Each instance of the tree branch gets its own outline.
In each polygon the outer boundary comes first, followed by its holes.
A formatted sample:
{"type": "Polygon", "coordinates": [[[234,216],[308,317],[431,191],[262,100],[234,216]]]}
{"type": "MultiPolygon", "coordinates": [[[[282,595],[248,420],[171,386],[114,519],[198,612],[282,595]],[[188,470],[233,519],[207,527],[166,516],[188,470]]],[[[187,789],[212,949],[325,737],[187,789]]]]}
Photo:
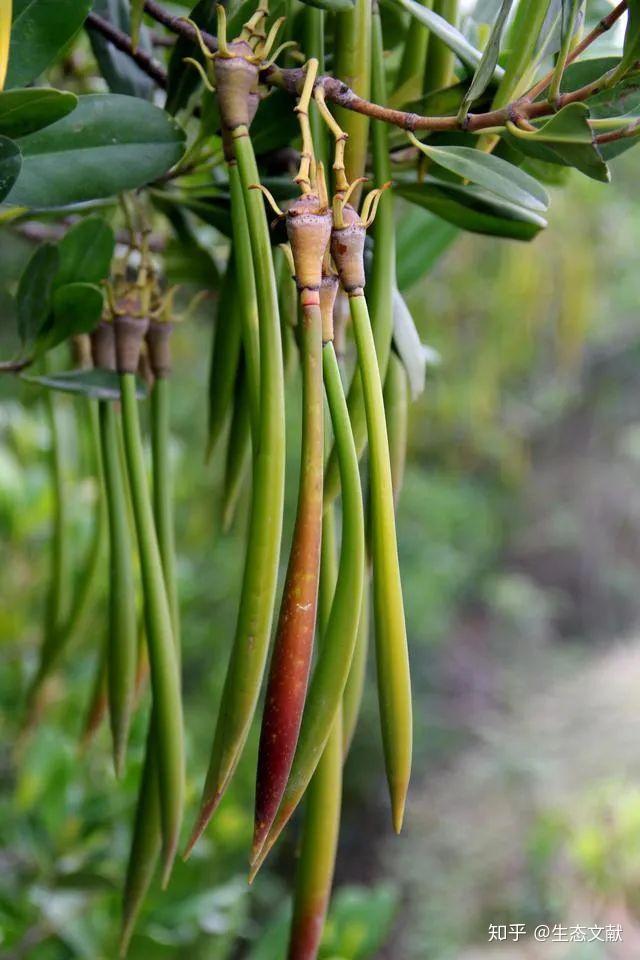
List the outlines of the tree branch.
{"type": "MultiPolygon", "coordinates": [[[[612,11],[600,20],[596,27],[577,44],[568,57],[565,67],[572,63],[596,40],[610,29],[627,9],[627,0],[622,0],[612,11]]],[[[551,82],[554,70],[551,70],[533,87],[526,93],[524,99],[535,100],[541,93],[545,91],[551,82]]]]}
{"type": "Polygon", "coordinates": [[[163,67],[151,56],[139,48],[134,50],[131,40],[127,34],[120,30],[111,23],[93,12],[89,12],[84,25],[102,35],[116,48],[128,56],[159,86],[164,90],[167,86],[167,74],[163,67]]]}
{"type": "MultiPolygon", "coordinates": [[[[544,78],[522,98],[500,109],[477,114],[471,113],[461,122],[457,116],[424,116],[383,106],[360,97],[342,81],[329,75],[317,77],[316,85],[322,85],[326,99],[340,106],[410,131],[449,131],[464,130],[472,132],[503,126],[509,121],[538,119],[554,113],[569,103],[584,101],[602,89],[606,78],[601,78],[574,91],[563,94],[552,103],[548,100],[534,101],[537,87],[543,90],[548,84],[550,77],[544,78]]],[[[121,50],[134,58],[140,67],[151,76],[150,64],[156,72],[160,69],[163,79],[160,86],[166,86],[166,75],[156,62],[138,50],[134,52],[129,37],[94,14],[89,14],[92,25],[101,32],[121,50]]],[[[261,79],[266,85],[278,87],[293,95],[299,95],[306,77],[303,68],[280,68],[274,65],[262,70],[261,79]]],[[[156,21],[174,33],[193,42],[197,42],[197,31],[184,18],[171,15],[155,0],[144,0],[145,11],[156,21]]],[[[575,49],[570,57],[572,61],[615,23],[627,7],[627,0],[622,0],[575,49]]],[[[212,52],[217,51],[217,39],[212,35],[203,31],[202,38],[212,52]]]]}

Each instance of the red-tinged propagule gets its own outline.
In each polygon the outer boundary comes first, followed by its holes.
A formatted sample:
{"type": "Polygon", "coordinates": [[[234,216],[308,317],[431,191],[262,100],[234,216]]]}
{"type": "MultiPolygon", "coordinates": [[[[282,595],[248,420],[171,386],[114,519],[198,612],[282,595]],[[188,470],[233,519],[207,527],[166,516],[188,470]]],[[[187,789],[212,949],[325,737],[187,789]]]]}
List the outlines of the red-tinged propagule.
{"type": "Polygon", "coordinates": [[[254,850],[259,850],[277,813],[294,757],[306,695],[316,624],[323,499],[323,438],[322,321],[320,306],[322,263],[331,233],[331,212],[315,193],[305,193],[287,211],[286,221],[301,304],[301,345],[303,380],[303,411],[301,467],[297,515],[270,670],[260,740],[256,790],[254,850]]]}

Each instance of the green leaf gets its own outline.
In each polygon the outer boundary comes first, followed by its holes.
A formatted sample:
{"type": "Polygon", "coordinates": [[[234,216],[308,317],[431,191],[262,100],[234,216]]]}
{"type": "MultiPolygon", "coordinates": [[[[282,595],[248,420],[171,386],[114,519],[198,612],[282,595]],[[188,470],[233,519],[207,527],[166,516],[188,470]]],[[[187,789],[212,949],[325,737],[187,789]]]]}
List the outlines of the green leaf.
{"type": "Polygon", "coordinates": [[[468,90],[463,100],[460,110],[460,116],[465,117],[473,102],[481,97],[493,79],[500,52],[500,46],[503,32],[512,4],[513,0],[502,0],[487,43],[468,90]]]}
{"type": "Polygon", "coordinates": [[[54,279],[59,265],[59,251],[53,243],[45,243],[38,248],[29,261],[20,279],[16,296],[18,333],[23,349],[29,351],[44,328],[49,317],[51,308],[54,279]]]}
{"type": "Polygon", "coordinates": [[[402,203],[396,227],[396,255],[398,284],[401,290],[406,290],[429,272],[442,255],[459,235],[457,228],[451,224],[435,216],[427,210],[417,206],[402,203]]]}
{"type": "MultiPolygon", "coordinates": [[[[92,369],[90,370],[76,370],[40,376],[32,375],[22,375],[21,379],[46,388],[68,393],[78,394],[90,399],[115,401],[120,399],[119,375],[114,371],[92,369]]],[[[144,399],[148,393],[143,381],[137,380],[137,393],[138,399],[144,399]]]]}
{"type": "Polygon", "coordinates": [[[0,92],[0,134],[15,138],[27,135],[54,123],[74,110],[79,100],[73,93],[46,88],[28,88],[0,92]]]}
{"type": "Polygon", "coordinates": [[[184,133],[175,121],[162,110],[143,100],[114,94],[81,96],[74,113],[43,130],[19,140],[24,159],[21,174],[6,202],[22,206],[41,208],[62,206],[116,195],[122,191],[137,188],[159,177],[178,161],[184,150],[184,133]]]}
{"type": "Polygon", "coordinates": [[[18,145],[11,140],[4,136],[0,136],[0,200],[2,200],[11,190],[19,175],[22,163],[21,153],[18,145]]]}
{"type": "MultiPolygon", "coordinates": [[[[458,56],[462,63],[474,69],[478,67],[482,60],[482,52],[473,47],[462,33],[450,24],[442,17],[428,8],[413,0],[395,0],[398,4],[411,14],[416,20],[428,28],[431,33],[439,39],[458,56]]],[[[499,65],[495,65],[492,77],[499,80],[505,72],[499,65]]]]}
{"type": "MultiPolygon", "coordinates": [[[[118,50],[99,32],[87,26],[87,31],[93,52],[103,76],[112,92],[148,99],[152,99],[155,88],[154,82],[137,65],[129,56],[118,50]]],[[[94,0],[93,10],[127,35],[130,31],[129,0],[94,0]]],[[[153,54],[153,49],[149,32],[144,26],[140,32],[138,47],[146,53],[153,54]]]]}
{"type": "Polygon", "coordinates": [[[511,124],[506,137],[509,142],[527,156],[553,163],[574,167],[593,179],[603,182],[610,182],[610,174],[606,164],[594,141],[592,130],[588,122],[589,110],[584,103],[571,103],[564,107],[555,115],[538,127],[535,132],[520,130],[511,124]]]}
{"type": "Polygon", "coordinates": [[[96,325],[100,318],[104,303],[103,289],[93,284],[77,282],[67,284],[54,290],[52,301],[53,315],[51,323],[46,329],[36,345],[39,353],[51,349],[70,337],[78,334],[90,332],[96,325]]]}
{"type": "Polygon", "coordinates": [[[355,3],[351,0],[302,0],[303,3],[326,11],[332,13],[343,12],[347,12],[354,9],[355,3]]]}
{"type": "Polygon", "coordinates": [[[290,99],[284,91],[276,90],[260,105],[251,127],[251,137],[256,155],[260,155],[290,144],[292,139],[296,137],[298,121],[290,106],[290,99]]]}
{"type": "Polygon", "coordinates": [[[426,178],[423,183],[399,183],[395,189],[400,196],[426,209],[459,228],[472,232],[529,241],[548,223],[535,212],[511,204],[487,193],[478,187],[457,185],[426,178]]]}
{"type": "Polygon", "coordinates": [[[631,119],[640,113],[640,71],[628,74],[615,85],[604,90],[587,101],[591,117],[596,119],[627,116],[631,119]]]}
{"type": "Polygon", "coordinates": [[[543,211],[548,208],[549,198],[543,187],[532,177],[509,162],[491,154],[472,148],[462,146],[438,147],[423,143],[419,146],[423,153],[439,166],[490,191],[512,203],[536,211],[543,211]]]}
{"type": "MultiPolygon", "coordinates": [[[[192,66],[184,62],[184,57],[192,57],[203,65],[206,63],[204,55],[198,45],[180,36],[174,45],[169,62],[166,109],[172,114],[185,107],[192,95],[198,87],[201,81],[197,72],[192,66]]],[[[216,0],[201,0],[192,9],[189,16],[201,29],[214,35],[217,31],[216,0]]],[[[229,36],[235,36],[230,31],[229,36]]]]}
{"type": "Polygon", "coordinates": [[[92,0],[13,0],[13,18],[10,42],[10,54],[8,72],[5,84],[6,88],[26,85],[40,75],[66,46],[80,29],[92,5],[92,0]]]}
{"type": "Polygon", "coordinates": [[[109,276],[111,260],[114,252],[115,238],[112,228],[101,217],[94,215],[80,221],[69,229],[59,243],[60,265],[56,278],[56,286],[79,282],[97,284],[109,276]]]}
{"type": "Polygon", "coordinates": [[[137,49],[139,42],[143,16],[144,10],[144,0],[131,0],[130,25],[130,33],[132,42],[134,49],[137,49]]]}
{"type": "MultiPolygon", "coordinates": [[[[616,69],[620,62],[620,58],[609,56],[589,59],[580,59],[566,67],[561,86],[561,92],[572,92],[602,77],[616,69]]],[[[542,93],[539,97],[544,98],[546,93],[542,93]]]]}

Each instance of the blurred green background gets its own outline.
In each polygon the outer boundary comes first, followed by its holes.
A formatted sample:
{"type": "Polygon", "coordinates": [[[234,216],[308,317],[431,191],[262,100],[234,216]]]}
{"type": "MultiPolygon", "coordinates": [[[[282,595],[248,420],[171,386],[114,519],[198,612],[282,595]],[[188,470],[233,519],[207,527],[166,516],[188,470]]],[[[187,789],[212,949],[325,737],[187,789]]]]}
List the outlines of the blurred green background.
{"type": "MultiPolygon", "coordinates": [[[[360,728],[347,767],[336,893],[322,953],[323,960],[531,960],[615,960],[640,956],[640,647],[636,635],[640,612],[640,270],[640,210],[634,154],[614,164],[614,184],[608,188],[574,176],[553,198],[549,230],[530,246],[461,235],[407,297],[422,336],[442,357],[412,412],[409,465],[397,517],[415,691],[416,759],[408,819],[401,839],[391,836],[371,670],[360,728]],[[535,943],[530,934],[538,924],[623,924],[624,943],[535,943]],[[489,943],[489,924],[526,923],[526,940],[489,943]]],[[[77,745],[105,626],[104,598],[83,629],[50,690],[45,717],[31,737],[19,737],[24,695],[42,633],[51,509],[45,419],[36,389],[7,376],[0,383],[0,541],[4,560],[0,586],[0,958],[46,960],[115,958],[119,900],[147,717],[146,701],[136,721],[129,771],[121,784],[113,778],[106,728],[85,751],[77,745]]],[[[173,417],[180,589],[182,603],[190,816],[198,801],[236,609],[245,508],[230,536],[221,535],[217,508],[222,464],[204,465],[206,377],[214,307],[206,303],[195,320],[177,330],[173,417]]],[[[249,892],[245,879],[252,820],[255,735],[227,798],[189,864],[177,866],[168,894],[154,888],[130,954],[133,960],[279,960],[282,956],[296,848],[294,828],[249,892]]],[[[72,398],[59,397],[77,568],[89,533],[95,488],[87,471],[72,398]]],[[[2,356],[11,355],[12,286],[32,248],[28,241],[5,229],[0,241],[2,356]]],[[[296,372],[288,384],[289,472],[287,537],[291,527],[298,444],[296,372]]]]}

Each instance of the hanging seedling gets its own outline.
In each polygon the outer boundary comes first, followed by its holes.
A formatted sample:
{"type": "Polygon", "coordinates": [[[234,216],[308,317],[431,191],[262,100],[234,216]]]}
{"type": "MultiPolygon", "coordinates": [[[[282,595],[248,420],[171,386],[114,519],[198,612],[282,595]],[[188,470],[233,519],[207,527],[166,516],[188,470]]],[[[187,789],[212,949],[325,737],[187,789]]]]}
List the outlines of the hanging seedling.
{"type": "MultiPolygon", "coordinates": [[[[82,740],[86,745],[108,713],[118,782],[107,785],[124,805],[132,774],[126,751],[138,702],[151,702],[123,893],[120,950],[125,955],[158,866],[166,887],[180,838],[186,790],[181,681],[183,631],[189,690],[200,684],[203,663],[220,673],[220,700],[210,705],[213,742],[194,826],[185,846],[188,855],[224,797],[247,750],[261,694],[265,697],[258,747],[251,873],[254,877],[306,794],[288,960],[317,959],[331,891],[340,821],[342,770],[354,735],[366,682],[368,634],[375,638],[378,700],[393,827],[401,828],[411,765],[412,723],[409,664],[395,518],[407,458],[409,401],[424,389],[427,360],[419,299],[411,317],[404,298],[461,231],[529,242],[545,227],[549,197],[531,171],[570,167],[604,183],[610,178],[609,161],[638,141],[638,4],[620,1],[596,23],[588,3],[495,2],[483,49],[459,0],[400,0],[383,16],[369,0],[314,0],[292,15],[283,0],[245,0],[229,12],[207,0],[178,16],[157,1],[64,3],[3,3],[0,13],[0,225],[6,232],[8,291],[0,306],[15,300],[16,344],[0,371],[20,375],[45,426],[48,552],[43,637],[35,660],[25,652],[27,715],[35,720],[54,672],[62,717],[80,715],[71,694],[91,657],[82,740]],[[175,447],[189,465],[179,490],[202,464],[202,447],[222,479],[205,512],[185,508],[188,547],[201,517],[220,518],[224,531],[243,540],[242,578],[236,589],[220,572],[177,563],[170,422],[174,400],[180,418],[197,390],[203,405],[175,447]],[[196,323],[178,341],[180,363],[172,373],[175,282],[218,304],[207,386],[203,388],[196,323]],[[285,385],[290,404],[302,412],[297,499],[289,556],[282,549],[285,472],[285,385]],[[591,59],[589,47],[619,21],[625,23],[611,56],[591,59]],[[223,591],[238,605],[233,637],[224,636],[218,606],[223,591]],[[195,593],[206,631],[180,620],[195,593]],[[74,494],[90,480],[92,525],[74,494]],[[97,61],[75,39],[84,23],[97,61]],[[281,561],[283,582],[277,624],[272,636],[281,561]],[[89,532],[76,547],[76,524],[89,532]],[[190,588],[181,604],[178,580],[190,588]],[[367,492],[366,531],[361,472],[367,492]]],[[[180,953],[190,950],[188,919],[171,927],[180,953]]],[[[198,736],[193,738],[193,784],[202,770],[198,736]]],[[[226,564],[236,543],[230,537],[217,546],[226,564]]],[[[97,956],[113,954],[111,942],[85,948],[97,956]]],[[[153,914],[156,932],[166,922],[160,905],[153,914]]],[[[233,802],[243,803],[244,770],[233,802]]],[[[215,841],[225,843],[223,817],[215,841]]]]}

